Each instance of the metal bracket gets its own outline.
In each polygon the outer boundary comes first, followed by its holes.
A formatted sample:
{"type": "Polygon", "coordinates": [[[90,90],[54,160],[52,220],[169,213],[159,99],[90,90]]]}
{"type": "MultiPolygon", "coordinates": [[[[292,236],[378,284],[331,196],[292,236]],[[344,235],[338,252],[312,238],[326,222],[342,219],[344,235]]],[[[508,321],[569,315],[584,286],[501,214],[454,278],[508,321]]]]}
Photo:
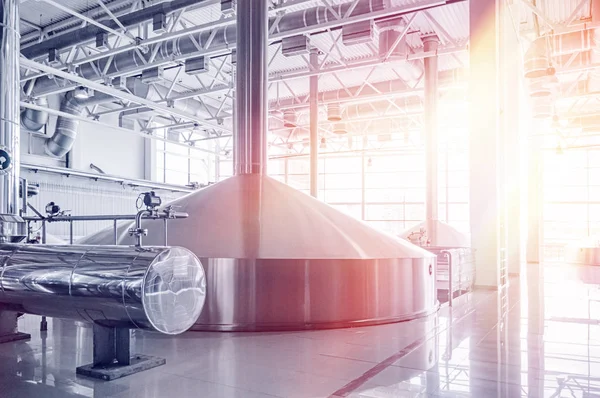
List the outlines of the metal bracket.
{"type": "Polygon", "coordinates": [[[154,357],[143,355],[130,355],[130,330],[126,329],[105,327],[93,324],[93,363],[75,368],[77,374],[108,381],[123,377],[159,366],[164,365],[167,361],[163,358],[154,357]]]}

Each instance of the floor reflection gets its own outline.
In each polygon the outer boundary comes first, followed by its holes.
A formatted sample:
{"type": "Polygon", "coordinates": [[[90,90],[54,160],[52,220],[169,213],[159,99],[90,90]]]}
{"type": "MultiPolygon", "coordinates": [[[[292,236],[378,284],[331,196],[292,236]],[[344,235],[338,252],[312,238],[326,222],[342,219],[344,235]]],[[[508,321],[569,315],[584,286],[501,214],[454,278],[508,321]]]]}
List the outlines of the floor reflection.
{"type": "Polygon", "coordinates": [[[505,302],[498,292],[479,290],[458,299],[453,308],[445,307],[431,317],[405,323],[337,330],[273,333],[190,333],[174,338],[138,331],[133,332],[133,347],[136,352],[165,357],[168,365],[112,382],[100,382],[75,375],[75,367],[91,361],[91,328],[87,325],[50,319],[48,332],[39,332],[39,317],[28,316],[22,317],[20,328],[33,335],[30,341],[0,345],[0,376],[2,383],[1,397],[263,397],[585,397],[600,396],[600,288],[600,269],[559,265],[546,266],[530,265],[521,280],[512,279],[505,302]]]}

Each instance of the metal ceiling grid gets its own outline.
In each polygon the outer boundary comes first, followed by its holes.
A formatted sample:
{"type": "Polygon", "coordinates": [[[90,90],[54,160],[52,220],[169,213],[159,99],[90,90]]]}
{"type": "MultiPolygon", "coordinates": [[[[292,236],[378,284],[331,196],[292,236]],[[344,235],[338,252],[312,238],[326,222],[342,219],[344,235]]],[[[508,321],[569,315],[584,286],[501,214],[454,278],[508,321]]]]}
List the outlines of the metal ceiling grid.
{"type": "MultiPolygon", "coordinates": [[[[82,24],[82,21],[74,17],[70,14],[58,8],[51,4],[38,0],[23,0],[20,5],[20,19],[42,28],[45,28],[58,22],[67,21],[73,21],[58,30],[58,32],[82,24]]],[[[85,14],[94,10],[105,15],[100,8],[97,0],[57,0],[61,5],[74,11],[81,14],[85,14]]],[[[136,0],[103,0],[104,4],[110,7],[113,12],[131,7],[136,0]],[[116,7],[113,3],[119,4],[116,7]]],[[[20,28],[21,35],[38,31],[26,23],[21,23],[20,28]]],[[[106,15],[103,19],[107,18],[106,15]]]]}
{"type": "MultiPolygon", "coordinates": [[[[535,9],[538,14],[538,20],[542,30],[551,28],[555,28],[561,25],[566,25],[570,22],[572,24],[589,21],[591,17],[591,4],[592,0],[538,0],[536,4],[535,9]],[[548,26],[544,21],[547,21],[554,26],[548,26]]],[[[518,21],[521,32],[533,32],[535,28],[534,21],[534,9],[529,2],[527,3],[522,0],[517,3],[518,7],[518,15],[513,15],[518,21]]]]}
{"type": "Polygon", "coordinates": [[[559,24],[566,23],[572,18],[576,21],[588,19],[591,17],[591,0],[545,0],[541,2],[539,7],[552,23],[559,24]]]}
{"type": "Polygon", "coordinates": [[[184,20],[192,26],[202,25],[219,20],[223,15],[219,3],[216,3],[204,6],[195,10],[186,11],[184,15],[184,20]]]}
{"type": "MultiPolygon", "coordinates": [[[[341,31],[336,28],[332,32],[322,31],[311,37],[311,43],[317,47],[325,54],[320,57],[322,63],[327,55],[325,68],[350,63],[348,69],[339,70],[336,74],[324,72],[319,80],[320,91],[344,90],[348,88],[355,88],[368,83],[403,81],[410,87],[421,84],[422,60],[377,63],[378,57],[378,35],[376,30],[373,42],[365,44],[344,45],[340,38],[341,31]],[[365,60],[373,60],[372,66],[356,68],[351,64],[365,60]]],[[[463,45],[463,41],[468,37],[468,2],[459,3],[427,10],[427,15],[421,11],[415,18],[406,40],[412,52],[422,52],[421,34],[435,33],[442,38],[443,45],[452,46],[454,42],[463,45]],[[430,18],[435,18],[436,22],[432,22],[430,18]]],[[[276,42],[269,46],[270,74],[273,79],[269,92],[270,99],[279,98],[304,97],[308,94],[309,80],[305,73],[310,71],[307,64],[308,55],[287,57],[282,54],[280,43],[276,42]],[[290,79],[287,75],[300,72],[304,77],[290,79]],[[284,82],[276,82],[283,75],[287,76],[284,82]]],[[[221,63],[221,58],[216,58],[211,61],[209,72],[193,76],[187,75],[179,68],[169,66],[165,72],[165,81],[159,84],[172,88],[179,95],[187,92],[200,90],[206,87],[221,86],[230,82],[232,65],[228,60],[221,73],[217,72],[221,63]]],[[[183,15],[182,26],[177,26],[175,30],[209,24],[223,18],[218,1],[209,4],[195,10],[187,10],[183,15]]],[[[230,116],[232,107],[232,95],[226,89],[218,92],[193,98],[230,116]]],[[[312,7],[348,3],[355,0],[288,0],[295,5],[286,7],[287,12],[300,10],[312,7]]],[[[440,54],[439,70],[461,68],[469,58],[463,53],[450,55],[440,54]]],[[[68,0],[64,5],[70,4],[71,9],[80,12],[86,9],[82,1],[68,0]]],[[[392,6],[424,4],[423,0],[409,0],[399,1],[391,0],[392,6]]],[[[97,7],[97,0],[85,0],[86,6],[92,8],[97,7]]],[[[74,26],[82,23],[77,18],[71,18],[74,26]]],[[[115,0],[111,3],[125,4],[126,0],[115,0]]],[[[410,15],[406,15],[402,18],[407,21],[410,15]]],[[[202,116],[214,121],[214,117],[202,116]]],[[[26,0],[25,5],[34,1],[26,0]]],[[[134,1],[127,3],[130,8],[134,1]]],[[[38,4],[48,5],[42,1],[38,4]]]]}

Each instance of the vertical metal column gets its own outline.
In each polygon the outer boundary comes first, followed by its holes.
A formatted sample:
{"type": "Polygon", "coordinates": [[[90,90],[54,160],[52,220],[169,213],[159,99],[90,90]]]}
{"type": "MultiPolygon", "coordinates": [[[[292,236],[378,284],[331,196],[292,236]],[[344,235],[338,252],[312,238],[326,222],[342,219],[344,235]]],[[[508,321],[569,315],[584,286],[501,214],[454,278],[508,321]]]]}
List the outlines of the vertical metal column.
{"type": "MultiPolygon", "coordinates": [[[[318,150],[319,146],[318,131],[318,75],[310,76],[309,91],[310,105],[309,103],[310,111],[310,195],[316,198],[318,197],[318,150]]],[[[310,61],[311,67],[315,70],[319,68],[318,57],[318,48],[311,48],[310,53],[310,61]]]]}
{"type": "Polygon", "coordinates": [[[498,75],[499,49],[497,4],[498,0],[479,0],[469,2],[471,42],[470,57],[470,82],[469,87],[470,105],[469,160],[471,245],[476,251],[476,285],[480,286],[497,287],[499,283],[500,257],[500,206],[499,177],[501,170],[499,155],[499,88],[498,75]]]}
{"type": "Polygon", "coordinates": [[[528,203],[527,208],[528,217],[527,222],[528,227],[527,236],[526,259],[526,263],[537,264],[543,260],[543,175],[543,156],[541,147],[542,139],[534,134],[534,136],[529,138],[527,168],[528,168],[527,199],[528,203]]]}
{"type": "Polygon", "coordinates": [[[268,26],[268,5],[267,0],[243,0],[237,2],[237,13],[236,86],[235,100],[236,106],[236,128],[234,134],[234,174],[266,174],[267,162],[267,145],[266,141],[267,123],[267,116],[268,26]]]}
{"type": "Polygon", "coordinates": [[[25,238],[25,225],[19,214],[20,205],[19,198],[20,130],[19,123],[20,79],[18,58],[20,54],[20,45],[18,0],[0,0],[0,140],[0,242],[17,242],[25,238]]]}
{"type": "Polygon", "coordinates": [[[438,124],[437,110],[439,90],[438,89],[438,59],[437,52],[439,44],[439,38],[433,34],[422,38],[425,52],[435,52],[435,55],[424,59],[424,74],[425,92],[424,99],[425,121],[425,133],[426,177],[426,232],[431,245],[436,245],[438,239],[437,234],[438,208],[438,124]]]}
{"type": "Polygon", "coordinates": [[[501,86],[504,92],[502,107],[504,111],[502,115],[504,143],[504,159],[506,202],[506,254],[507,266],[509,274],[519,274],[521,266],[521,205],[520,201],[522,168],[521,170],[520,120],[521,106],[524,105],[521,100],[525,86],[522,81],[523,77],[523,62],[520,52],[513,50],[519,46],[518,33],[515,29],[510,12],[509,2],[502,2],[503,9],[501,22],[504,27],[502,37],[502,55],[504,75],[501,86]]]}

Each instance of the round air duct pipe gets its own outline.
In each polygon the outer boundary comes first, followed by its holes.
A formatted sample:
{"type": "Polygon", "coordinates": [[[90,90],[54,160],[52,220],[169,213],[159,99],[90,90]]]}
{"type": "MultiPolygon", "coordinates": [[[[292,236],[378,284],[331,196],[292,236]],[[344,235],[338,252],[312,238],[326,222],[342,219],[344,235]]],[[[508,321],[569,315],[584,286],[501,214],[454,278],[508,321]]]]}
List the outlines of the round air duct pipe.
{"type": "Polygon", "coordinates": [[[335,123],[331,132],[337,135],[344,135],[348,133],[345,123],[335,123]]]}
{"type": "Polygon", "coordinates": [[[285,110],[283,114],[284,123],[284,127],[289,128],[293,128],[297,126],[297,115],[295,111],[293,110],[285,110]]]}
{"type": "Polygon", "coordinates": [[[554,113],[553,101],[551,97],[550,96],[538,98],[533,99],[532,110],[532,114],[533,118],[538,119],[546,119],[552,117],[554,113]]]}
{"type": "Polygon", "coordinates": [[[541,37],[533,41],[525,55],[524,68],[525,77],[530,79],[543,77],[548,75],[548,69],[550,64],[549,53],[547,46],[547,37],[541,37]]]}
{"type": "Polygon", "coordinates": [[[558,79],[555,75],[549,76],[547,75],[542,77],[534,79],[528,79],[527,83],[529,92],[531,97],[543,97],[550,96],[557,92],[559,83],[558,79]]]}
{"type": "Polygon", "coordinates": [[[332,103],[327,105],[327,120],[331,121],[332,122],[338,122],[342,120],[341,109],[339,103],[332,103]]]}
{"type": "MultiPolygon", "coordinates": [[[[80,121],[76,119],[72,119],[64,116],[58,116],[56,124],[56,128],[53,136],[46,140],[45,149],[46,154],[53,157],[60,158],[66,155],[72,148],[78,133],[79,125],[80,121]]],[[[74,92],[72,91],[66,94],[60,108],[61,112],[78,116],[82,116],[85,109],[88,106],[100,104],[112,101],[115,98],[105,93],[97,93],[92,97],[84,99],[76,98],[74,92]]]]}
{"type": "MultiPolygon", "coordinates": [[[[47,123],[49,118],[49,114],[44,111],[29,109],[27,108],[21,112],[20,120],[21,126],[27,129],[27,130],[35,132],[41,130],[47,123]]],[[[39,106],[48,107],[48,101],[46,97],[42,97],[35,99],[34,103],[39,106]]]]}

